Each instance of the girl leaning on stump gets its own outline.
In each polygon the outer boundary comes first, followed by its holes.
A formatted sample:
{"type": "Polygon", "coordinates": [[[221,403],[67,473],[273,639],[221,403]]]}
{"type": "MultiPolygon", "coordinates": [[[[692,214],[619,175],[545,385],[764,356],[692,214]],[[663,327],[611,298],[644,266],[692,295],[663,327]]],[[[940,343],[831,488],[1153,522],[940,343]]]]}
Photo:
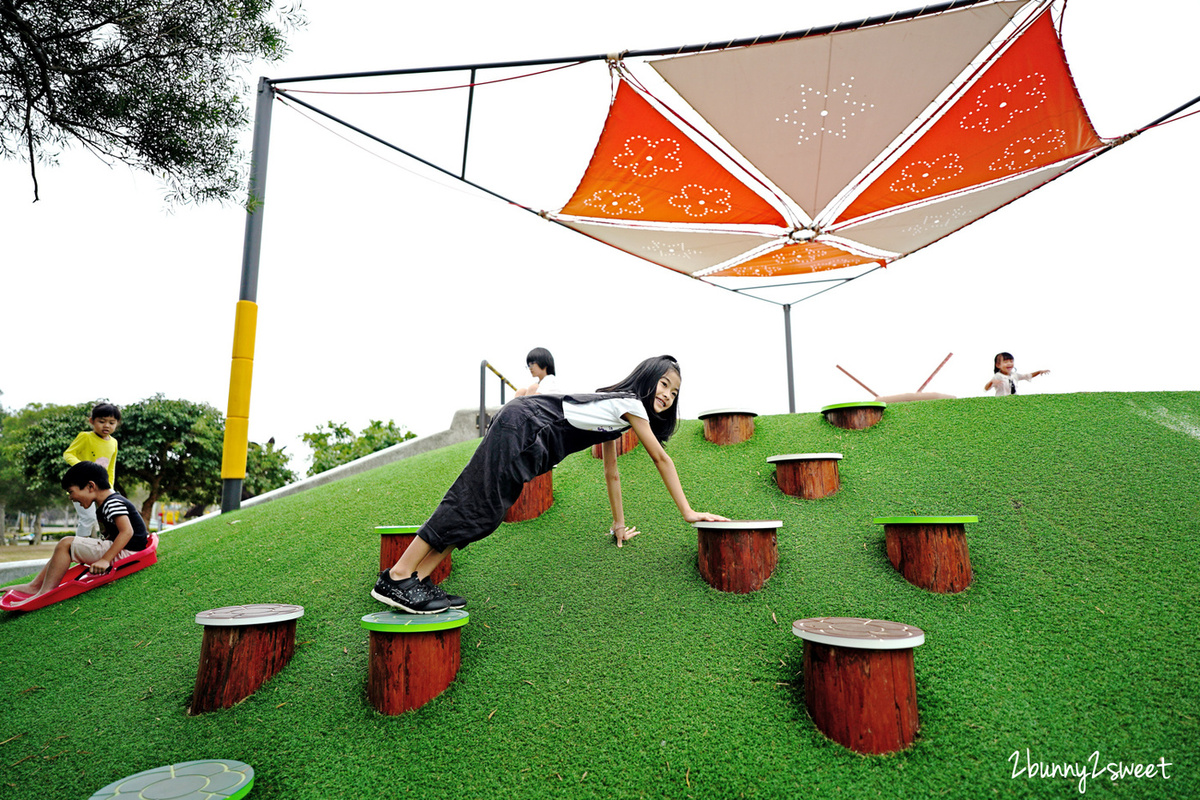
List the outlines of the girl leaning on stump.
{"type": "Polygon", "coordinates": [[[590,394],[538,394],[516,398],[501,408],[465,468],[393,568],[381,572],[371,594],[374,598],[408,613],[429,614],[465,606],[465,598],[448,595],[428,577],[446,554],[495,532],[527,481],[549,470],[568,455],[601,442],[605,477],[613,520],[610,532],[619,547],[640,531],[625,524],[619,474],[616,461],[616,440],[630,426],[643,444],[685,521],[725,521],[725,517],[693,510],[684,494],[674,463],[661,446],[675,430],[681,373],[675,358],[665,355],[643,360],[624,380],[590,394]]]}

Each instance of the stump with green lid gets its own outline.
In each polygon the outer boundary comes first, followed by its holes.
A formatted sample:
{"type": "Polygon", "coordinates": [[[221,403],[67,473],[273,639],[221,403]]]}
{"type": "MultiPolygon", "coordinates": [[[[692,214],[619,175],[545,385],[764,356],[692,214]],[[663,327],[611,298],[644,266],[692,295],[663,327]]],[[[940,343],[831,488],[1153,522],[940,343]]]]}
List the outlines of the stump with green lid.
{"type": "Polygon", "coordinates": [[[368,701],[382,714],[395,715],[421,707],[442,693],[456,677],[460,664],[460,635],[469,618],[468,612],[458,609],[450,609],[434,614],[415,615],[396,611],[375,612],[362,617],[360,625],[369,632],[369,667],[367,687],[368,701]]]}
{"type": "Polygon", "coordinates": [[[821,412],[829,423],[837,427],[849,430],[862,430],[872,427],[881,420],[887,403],[880,401],[865,401],[861,402],[840,403],[828,405],[822,408],[821,412]]]}
{"type": "Polygon", "coordinates": [[[956,593],[965,590],[972,582],[973,576],[965,533],[965,524],[978,522],[978,516],[902,516],[875,518],[874,524],[884,524],[888,558],[895,569],[907,580],[915,586],[938,593],[956,593]]]}

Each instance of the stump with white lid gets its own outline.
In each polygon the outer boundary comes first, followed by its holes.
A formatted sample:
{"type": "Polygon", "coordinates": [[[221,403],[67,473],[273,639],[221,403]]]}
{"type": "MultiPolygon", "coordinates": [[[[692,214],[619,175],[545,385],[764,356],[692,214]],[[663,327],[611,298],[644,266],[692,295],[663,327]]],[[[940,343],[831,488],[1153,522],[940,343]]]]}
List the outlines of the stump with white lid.
{"type": "Polygon", "coordinates": [[[978,516],[913,516],[875,518],[874,524],[884,524],[888,558],[892,565],[907,581],[920,588],[939,593],[955,593],[963,591],[972,583],[973,576],[965,534],[965,524],[977,522],[978,516]]]}
{"type": "Polygon", "coordinates": [[[696,522],[692,525],[698,529],[698,565],[701,576],[713,588],[730,593],[747,593],[759,590],[771,576],[778,562],[777,531],[783,524],[778,520],[733,520],[724,522],[696,522]]]}
{"type": "Polygon", "coordinates": [[[785,494],[806,499],[818,499],[833,495],[840,490],[840,481],[838,462],[844,457],[839,453],[808,453],[779,455],[768,457],[767,462],[776,465],[776,483],[785,494]]]}
{"type": "Polygon", "coordinates": [[[919,728],[913,649],[924,643],[924,631],[901,623],[872,619],[844,617],[820,617],[796,620],[792,632],[804,641],[804,685],[806,706],[817,728],[832,740],[856,752],[870,754],[897,752],[911,745],[919,728]]]}
{"type": "Polygon", "coordinates": [[[548,471],[525,483],[521,493],[516,501],[505,514],[504,521],[509,523],[527,521],[536,518],[549,509],[553,502],[552,471],[548,471]]]}
{"type": "Polygon", "coordinates": [[[115,800],[122,797],[131,800],[239,800],[247,795],[254,784],[254,769],[247,764],[229,759],[206,759],[172,764],[143,771],[114,782],[94,793],[88,800],[115,800]]]}
{"type": "Polygon", "coordinates": [[[735,444],[750,439],[753,435],[755,428],[754,418],[758,416],[756,412],[741,408],[725,408],[706,411],[698,415],[704,424],[704,436],[706,440],[721,445],[735,444]]]}
{"type": "Polygon", "coordinates": [[[368,701],[382,714],[396,715],[422,706],[443,692],[456,677],[460,664],[460,635],[469,618],[468,612],[460,609],[450,609],[434,614],[418,615],[392,611],[377,612],[361,617],[361,627],[369,631],[369,670],[367,688],[368,701]]]}
{"type": "Polygon", "coordinates": [[[288,604],[252,604],[218,608],[198,613],[194,620],[204,628],[200,659],[189,714],[193,715],[232,706],[254,693],[263,683],[285,667],[294,653],[296,620],[305,613],[302,606],[288,604]]]}
{"type": "Polygon", "coordinates": [[[881,420],[887,403],[880,401],[865,401],[861,402],[840,403],[828,405],[822,408],[821,412],[829,423],[837,427],[849,430],[862,430],[873,426],[881,420]]]}
{"type": "MultiPolygon", "coordinates": [[[[380,534],[380,557],[379,570],[389,569],[396,564],[400,557],[415,538],[421,526],[417,525],[397,525],[395,526],[376,526],[375,530],[380,534]]],[[[452,566],[452,552],[446,555],[430,575],[433,582],[438,585],[449,576],[452,566]]]]}

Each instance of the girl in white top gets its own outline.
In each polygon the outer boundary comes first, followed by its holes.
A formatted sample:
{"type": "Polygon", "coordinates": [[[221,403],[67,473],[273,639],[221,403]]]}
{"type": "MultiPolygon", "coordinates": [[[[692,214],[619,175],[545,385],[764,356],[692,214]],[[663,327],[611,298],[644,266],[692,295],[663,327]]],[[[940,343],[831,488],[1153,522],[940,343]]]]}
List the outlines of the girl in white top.
{"type": "Polygon", "coordinates": [[[1000,352],[994,358],[994,376],[984,387],[985,391],[994,390],[996,396],[1005,396],[1017,394],[1016,384],[1018,380],[1029,381],[1033,378],[1043,374],[1047,374],[1050,370],[1038,370],[1031,373],[1015,373],[1014,358],[1012,354],[1007,352],[1000,352]]]}
{"type": "MultiPolygon", "coordinates": [[[[526,482],[549,470],[569,454],[602,442],[605,480],[612,514],[611,534],[619,547],[640,532],[625,521],[615,443],[626,428],[633,428],[685,521],[725,521],[725,517],[693,510],[684,493],[674,464],[661,445],[673,434],[677,421],[677,400],[681,381],[679,365],[671,355],[643,360],[627,378],[592,395],[526,395],[503,406],[465,468],[393,568],[381,572],[371,596],[410,613],[433,613],[446,609],[446,594],[426,579],[453,547],[463,547],[496,531],[526,482]]],[[[464,598],[450,598],[465,604],[464,598]]]]}

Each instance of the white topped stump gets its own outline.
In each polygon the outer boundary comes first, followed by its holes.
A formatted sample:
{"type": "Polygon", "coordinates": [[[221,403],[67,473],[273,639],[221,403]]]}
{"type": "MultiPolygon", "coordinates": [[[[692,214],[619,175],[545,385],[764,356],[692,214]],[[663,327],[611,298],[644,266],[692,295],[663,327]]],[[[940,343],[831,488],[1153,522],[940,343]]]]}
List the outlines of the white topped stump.
{"type": "Polygon", "coordinates": [[[841,453],[808,453],[778,455],[767,458],[767,462],[775,465],[777,486],[786,494],[807,499],[818,499],[832,495],[840,491],[840,479],[838,463],[843,457],[841,453]]]}
{"type": "Polygon", "coordinates": [[[753,436],[755,426],[754,419],[758,413],[744,408],[724,408],[706,411],[700,414],[698,418],[704,422],[704,436],[708,441],[721,445],[734,444],[747,440],[753,436]]]}
{"type": "Polygon", "coordinates": [[[804,641],[804,682],[806,706],[815,725],[829,738],[856,752],[868,754],[888,753],[905,749],[912,743],[919,728],[913,649],[924,643],[924,631],[901,623],[873,619],[842,617],[819,617],[796,620],[792,632],[804,641]]]}
{"type": "Polygon", "coordinates": [[[233,706],[251,695],[265,682],[285,667],[294,653],[296,620],[304,614],[302,606],[286,604],[252,604],[225,607],[199,612],[194,620],[204,628],[200,660],[189,713],[193,715],[233,706]]]}
{"type": "Polygon", "coordinates": [[[701,575],[710,586],[721,591],[736,593],[747,593],[759,590],[771,576],[778,562],[777,531],[783,524],[778,520],[735,520],[724,522],[696,522],[692,525],[698,529],[698,565],[701,575]]]}

